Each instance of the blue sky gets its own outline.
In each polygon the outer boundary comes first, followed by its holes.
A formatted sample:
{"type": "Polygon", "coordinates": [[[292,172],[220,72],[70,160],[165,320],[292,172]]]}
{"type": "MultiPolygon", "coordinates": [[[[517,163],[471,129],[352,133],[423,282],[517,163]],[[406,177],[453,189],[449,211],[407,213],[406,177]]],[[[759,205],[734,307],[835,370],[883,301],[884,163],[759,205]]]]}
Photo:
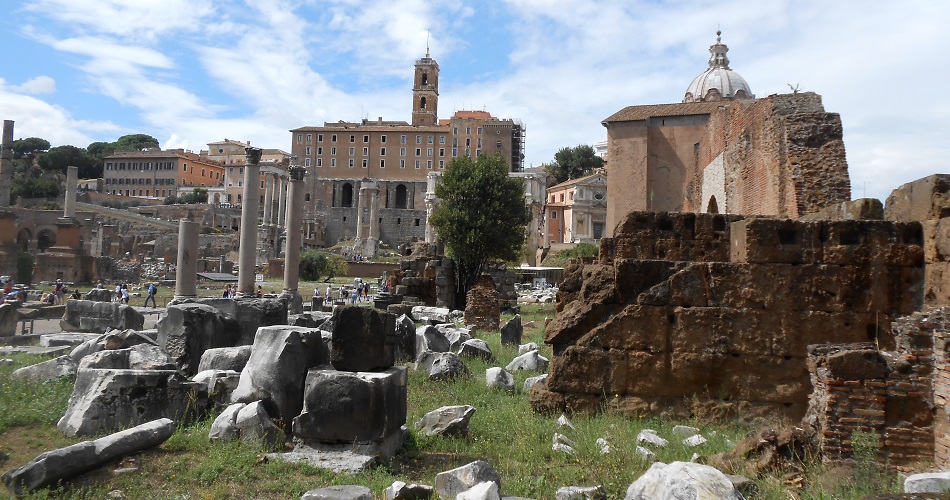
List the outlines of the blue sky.
{"type": "Polygon", "coordinates": [[[263,0],[242,2],[213,0],[34,0],[4,3],[0,17],[0,45],[5,53],[0,66],[0,118],[16,120],[15,137],[41,136],[55,145],[111,141],[129,132],[154,135],[164,147],[205,148],[208,142],[229,138],[290,150],[290,128],[359,118],[410,120],[412,64],[429,48],[441,67],[439,115],[446,118],[459,109],[484,109],[499,117],[521,119],[526,127],[526,164],[548,162],[559,147],[594,143],[607,138],[601,120],[627,105],[679,102],[692,78],[704,71],[716,29],[721,27],[733,69],[743,75],[757,96],[789,92],[788,83],[822,95],[826,110],[842,114],[853,196],[886,197],[896,186],[933,173],[946,172],[950,149],[947,134],[950,106],[939,85],[949,81],[950,3],[932,1],[870,2],[855,0],[611,0],[595,1],[561,0],[263,0]]]}

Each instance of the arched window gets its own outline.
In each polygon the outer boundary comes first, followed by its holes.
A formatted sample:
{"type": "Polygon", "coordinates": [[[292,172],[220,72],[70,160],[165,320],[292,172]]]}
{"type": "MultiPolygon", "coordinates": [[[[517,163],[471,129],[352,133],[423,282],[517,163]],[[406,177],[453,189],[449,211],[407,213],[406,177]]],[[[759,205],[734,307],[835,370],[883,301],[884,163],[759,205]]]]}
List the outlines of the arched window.
{"type": "Polygon", "coordinates": [[[714,195],[709,200],[707,205],[706,212],[709,213],[715,214],[719,213],[717,201],[714,195]]]}
{"type": "Polygon", "coordinates": [[[427,103],[426,101],[426,97],[421,97],[420,100],[420,109],[425,111],[427,103]]]}
{"type": "Polygon", "coordinates": [[[305,201],[307,202],[311,201],[311,195],[308,193],[306,193],[305,196],[305,201]]]}
{"type": "Polygon", "coordinates": [[[421,84],[423,85],[427,85],[428,83],[428,78],[427,73],[423,72],[421,76],[421,84]]]}
{"type": "Polygon", "coordinates": [[[342,185],[341,200],[341,207],[353,207],[353,187],[351,183],[346,183],[342,185]]]}
{"type": "Polygon", "coordinates": [[[400,184],[396,187],[395,194],[395,208],[400,209],[404,209],[408,208],[408,192],[407,188],[404,184],[400,184]]]}

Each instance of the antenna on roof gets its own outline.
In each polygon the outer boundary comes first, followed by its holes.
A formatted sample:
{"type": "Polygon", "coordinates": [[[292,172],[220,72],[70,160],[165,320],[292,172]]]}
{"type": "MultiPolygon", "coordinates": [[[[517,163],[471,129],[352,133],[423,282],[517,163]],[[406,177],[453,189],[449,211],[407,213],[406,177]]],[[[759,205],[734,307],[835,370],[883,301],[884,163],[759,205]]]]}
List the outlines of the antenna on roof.
{"type": "Polygon", "coordinates": [[[800,86],[797,82],[794,87],[790,84],[786,84],[789,86],[793,93],[793,95],[798,93],[800,89],[800,86]]]}
{"type": "Polygon", "coordinates": [[[426,58],[429,58],[430,56],[429,40],[430,36],[430,32],[427,28],[426,48],[426,58]]]}

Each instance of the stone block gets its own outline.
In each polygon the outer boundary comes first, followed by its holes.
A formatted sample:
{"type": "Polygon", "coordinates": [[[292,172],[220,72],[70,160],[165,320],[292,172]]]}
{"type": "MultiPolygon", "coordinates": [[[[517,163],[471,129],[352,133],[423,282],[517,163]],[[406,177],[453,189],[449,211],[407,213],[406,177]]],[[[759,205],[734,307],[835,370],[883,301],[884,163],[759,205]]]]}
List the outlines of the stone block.
{"type": "Polygon", "coordinates": [[[392,367],[382,372],[359,372],[339,371],[327,368],[312,369],[307,373],[304,397],[303,411],[293,421],[294,436],[302,439],[323,442],[356,442],[379,441],[399,430],[406,420],[407,402],[407,376],[405,367],[392,367]]]}
{"type": "Polygon", "coordinates": [[[787,219],[752,218],[734,222],[730,228],[731,240],[731,250],[730,261],[734,263],[776,263],[795,264],[818,263],[822,261],[823,244],[821,240],[822,224],[817,222],[804,222],[787,219]]]}
{"type": "Polygon", "coordinates": [[[17,307],[17,303],[8,303],[0,304],[0,337],[14,336],[17,332],[17,323],[20,317],[17,307]]]}
{"type": "Polygon", "coordinates": [[[211,306],[206,304],[186,303],[170,306],[166,309],[166,313],[156,324],[158,331],[158,343],[175,361],[183,372],[189,375],[197,374],[201,357],[208,348],[233,347],[242,343],[241,328],[237,321],[211,306]]]}
{"type": "Polygon", "coordinates": [[[900,186],[892,191],[885,203],[885,218],[889,221],[920,221],[950,217],[950,174],[934,174],[900,186]]]}
{"type": "Polygon", "coordinates": [[[330,362],[336,369],[355,372],[386,369],[393,366],[396,338],[394,316],[374,309],[354,306],[347,306],[334,310],[332,337],[330,353],[330,362]]]}
{"type": "Polygon", "coordinates": [[[199,372],[207,370],[233,370],[239,372],[243,370],[246,365],[251,354],[252,346],[248,345],[241,346],[214,348],[205,350],[200,359],[198,367],[199,372]]]}
{"type": "Polygon", "coordinates": [[[245,298],[229,299],[218,297],[212,298],[187,299],[182,303],[195,303],[208,305],[237,321],[240,327],[238,335],[239,340],[231,345],[249,345],[253,343],[258,328],[263,326],[286,325],[288,320],[288,313],[287,304],[280,299],[260,298],[245,298]]]}
{"type": "Polygon", "coordinates": [[[144,323],[144,316],[129,306],[123,304],[71,299],[67,301],[65,312],[59,326],[65,331],[73,331],[103,333],[111,329],[125,329],[142,330],[144,323]]]}
{"type": "Polygon", "coordinates": [[[673,353],[705,353],[709,352],[748,355],[769,355],[771,351],[771,339],[777,332],[781,332],[781,317],[767,311],[703,307],[704,308],[675,308],[674,313],[674,323],[670,337],[673,353]]]}
{"type": "Polygon", "coordinates": [[[73,360],[71,356],[65,355],[50,360],[19,368],[11,374],[12,377],[37,383],[39,382],[57,380],[62,377],[74,378],[77,370],[77,363],[73,360]]]}

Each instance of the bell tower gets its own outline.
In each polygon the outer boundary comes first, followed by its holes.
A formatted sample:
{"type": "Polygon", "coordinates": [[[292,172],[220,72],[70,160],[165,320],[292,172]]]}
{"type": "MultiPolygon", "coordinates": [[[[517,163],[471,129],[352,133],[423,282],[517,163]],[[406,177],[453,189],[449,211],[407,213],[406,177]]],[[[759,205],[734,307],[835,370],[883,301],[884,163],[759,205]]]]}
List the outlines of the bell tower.
{"type": "Polygon", "coordinates": [[[431,58],[427,49],[425,57],[416,61],[415,68],[413,91],[412,120],[412,126],[427,126],[438,125],[438,87],[439,67],[436,61],[431,58]]]}

